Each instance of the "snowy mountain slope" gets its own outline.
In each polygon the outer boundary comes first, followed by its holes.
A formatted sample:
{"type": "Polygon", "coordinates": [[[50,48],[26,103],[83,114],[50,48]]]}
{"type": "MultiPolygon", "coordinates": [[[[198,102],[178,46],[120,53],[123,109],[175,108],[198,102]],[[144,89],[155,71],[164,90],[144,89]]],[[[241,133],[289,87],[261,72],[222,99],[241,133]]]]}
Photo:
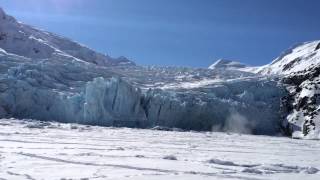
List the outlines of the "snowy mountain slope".
{"type": "Polygon", "coordinates": [[[233,70],[235,70],[254,73],[264,75],[280,75],[278,76],[288,75],[292,73],[306,70],[313,66],[316,66],[320,64],[320,40],[315,41],[300,43],[292,47],[285,51],[278,57],[269,64],[261,66],[254,67],[246,65],[236,61],[221,59],[217,61],[213,64],[209,66],[209,69],[233,70]]]}
{"type": "Polygon", "coordinates": [[[281,110],[283,114],[282,128],[285,133],[297,137],[313,138],[320,139],[320,104],[319,100],[320,90],[320,41],[313,41],[311,42],[301,43],[284,52],[281,56],[274,60],[271,64],[261,67],[258,73],[266,75],[278,75],[283,77],[282,82],[287,90],[287,95],[282,98],[281,110]]]}
{"type": "Polygon", "coordinates": [[[224,59],[220,59],[218,60],[208,68],[211,69],[236,69],[243,68],[247,67],[247,66],[239,62],[235,61],[228,60],[224,59]]]}
{"type": "Polygon", "coordinates": [[[257,73],[269,75],[272,74],[282,75],[286,75],[297,72],[306,70],[310,68],[310,67],[317,66],[320,64],[320,50],[319,52],[320,45],[320,41],[311,41],[313,42],[308,42],[296,45],[284,52],[283,53],[280,57],[276,58],[273,62],[267,65],[260,67],[260,68],[257,73]]]}
{"type": "Polygon", "coordinates": [[[320,103],[319,99],[320,95],[320,65],[310,67],[310,68],[304,71],[293,73],[285,77],[282,81],[287,87],[288,95],[282,99],[282,108],[284,115],[282,126],[284,131],[296,137],[306,137],[312,139],[320,139],[320,103]]]}
{"type": "Polygon", "coordinates": [[[229,60],[223,59],[219,59],[213,64],[209,66],[209,69],[213,69],[228,70],[236,70],[245,72],[256,73],[259,69],[259,67],[255,67],[246,65],[236,61],[229,60]]]}
{"type": "Polygon", "coordinates": [[[302,43],[296,45],[282,53],[281,55],[269,64],[259,67],[254,67],[248,71],[246,66],[240,63],[232,61],[222,60],[217,61],[217,62],[209,67],[209,69],[214,69],[242,71],[252,72],[253,73],[262,76],[279,77],[281,83],[287,89],[287,94],[282,98],[281,103],[282,122],[281,123],[282,132],[288,135],[292,135],[296,137],[301,137],[315,139],[320,139],[320,100],[319,102],[320,88],[319,86],[320,82],[320,40],[302,43]]]}
{"type": "Polygon", "coordinates": [[[62,54],[65,56],[72,56],[76,58],[87,62],[96,64],[104,66],[125,65],[134,65],[134,63],[123,57],[116,59],[110,57],[94,51],[84,46],[74,42],[66,38],[44,31],[39,30],[30,26],[16,21],[13,17],[6,15],[4,11],[0,7],[0,47],[6,51],[10,53],[34,59],[43,59],[52,57],[55,54],[62,54]]]}

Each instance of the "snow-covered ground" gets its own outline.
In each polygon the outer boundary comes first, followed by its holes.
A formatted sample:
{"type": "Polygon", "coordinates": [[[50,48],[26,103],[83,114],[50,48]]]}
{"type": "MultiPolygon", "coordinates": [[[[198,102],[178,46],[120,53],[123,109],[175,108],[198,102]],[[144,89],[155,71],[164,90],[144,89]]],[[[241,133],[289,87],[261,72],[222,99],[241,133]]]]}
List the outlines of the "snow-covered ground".
{"type": "Polygon", "coordinates": [[[146,180],[173,179],[177,180],[226,179],[320,179],[320,145],[319,141],[298,140],[282,137],[257,136],[221,133],[212,133],[163,131],[121,128],[113,128],[67,124],[52,123],[26,120],[22,121],[11,119],[1,119],[0,124],[0,179],[38,179],[101,179],[146,180]]]}

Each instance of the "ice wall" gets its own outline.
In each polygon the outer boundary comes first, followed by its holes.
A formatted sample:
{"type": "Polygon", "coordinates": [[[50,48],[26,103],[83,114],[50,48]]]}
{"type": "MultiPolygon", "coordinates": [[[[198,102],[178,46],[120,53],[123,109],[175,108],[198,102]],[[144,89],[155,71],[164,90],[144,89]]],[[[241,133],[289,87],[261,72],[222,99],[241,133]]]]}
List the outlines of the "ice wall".
{"type": "Polygon", "coordinates": [[[164,126],[169,127],[176,127],[189,130],[205,130],[226,131],[259,134],[274,134],[278,132],[279,122],[280,117],[279,113],[280,97],[282,97],[282,90],[277,80],[256,76],[252,74],[235,71],[219,71],[179,68],[146,69],[135,67],[122,67],[122,71],[118,68],[112,67],[108,68],[91,64],[63,54],[54,54],[50,59],[35,59],[27,58],[8,53],[3,50],[0,54],[0,117],[30,118],[49,121],[72,122],[88,124],[111,126],[142,127],[164,126]],[[163,88],[165,84],[170,84],[169,88],[163,88]],[[151,87],[148,91],[145,87],[151,87]]]}
{"type": "Polygon", "coordinates": [[[133,126],[141,126],[146,123],[145,113],[140,105],[141,94],[139,89],[133,87],[119,79],[113,78],[106,80],[103,78],[97,78],[92,81],[87,83],[84,91],[79,93],[58,92],[54,90],[42,89],[38,87],[34,87],[30,85],[25,81],[7,82],[8,88],[6,91],[0,94],[1,106],[1,117],[30,118],[44,120],[53,120],[63,122],[75,122],[85,124],[104,125],[108,126],[112,125],[133,126]]]}
{"type": "Polygon", "coordinates": [[[259,134],[274,134],[278,132],[278,123],[279,115],[278,110],[281,91],[275,82],[256,81],[250,82],[240,82],[233,84],[227,84],[223,86],[211,87],[208,95],[202,97],[194,92],[186,93],[173,92],[161,90],[150,90],[143,94],[140,89],[132,86],[119,78],[113,78],[107,79],[99,77],[85,84],[85,88],[81,91],[76,93],[65,92],[31,86],[28,82],[17,80],[12,81],[4,80],[1,81],[1,87],[5,87],[0,95],[1,117],[31,118],[45,120],[53,120],[63,122],[75,122],[85,124],[103,125],[110,126],[147,127],[159,126],[174,127],[190,130],[203,130],[226,131],[259,134]]]}
{"type": "Polygon", "coordinates": [[[227,131],[235,132],[259,134],[274,134],[278,132],[278,127],[280,115],[279,112],[279,100],[283,93],[282,88],[277,85],[277,82],[264,80],[250,80],[248,81],[241,81],[229,83],[223,83],[219,85],[199,89],[192,92],[175,92],[156,90],[152,90],[148,92],[144,101],[144,107],[148,120],[152,125],[156,125],[183,128],[181,129],[202,130],[227,131]]]}

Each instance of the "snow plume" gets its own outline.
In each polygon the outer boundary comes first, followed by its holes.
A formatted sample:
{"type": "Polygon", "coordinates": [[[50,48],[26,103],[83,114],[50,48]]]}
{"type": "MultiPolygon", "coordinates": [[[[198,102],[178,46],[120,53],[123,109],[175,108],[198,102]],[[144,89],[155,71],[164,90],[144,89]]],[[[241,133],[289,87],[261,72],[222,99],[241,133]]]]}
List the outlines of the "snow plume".
{"type": "Polygon", "coordinates": [[[226,118],[225,122],[221,125],[216,125],[212,127],[212,131],[232,132],[236,133],[245,134],[251,134],[253,133],[254,123],[249,121],[246,117],[242,115],[238,112],[235,110],[230,110],[230,115],[226,118]]]}

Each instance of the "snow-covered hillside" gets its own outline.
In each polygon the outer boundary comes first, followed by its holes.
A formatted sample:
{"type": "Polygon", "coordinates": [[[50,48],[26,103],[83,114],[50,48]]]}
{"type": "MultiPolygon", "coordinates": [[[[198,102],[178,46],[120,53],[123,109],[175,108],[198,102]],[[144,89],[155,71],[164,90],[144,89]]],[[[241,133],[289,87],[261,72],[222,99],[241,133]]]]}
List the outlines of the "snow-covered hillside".
{"type": "Polygon", "coordinates": [[[320,64],[320,40],[302,43],[297,44],[285,51],[278,57],[269,64],[262,66],[257,66],[255,67],[246,65],[242,63],[236,61],[221,59],[218,60],[213,64],[209,66],[209,69],[237,70],[241,71],[254,73],[264,75],[277,75],[282,76],[291,74],[297,72],[305,71],[311,68],[320,64]]]}
{"type": "Polygon", "coordinates": [[[58,54],[64,56],[69,56],[79,60],[104,66],[119,65],[134,65],[134,63],[123,57],[116,59],[110,57],[94,51],[84,46],[72,41],[68,39],[45,31],[39,30],[28,25],[16,21],[14,17],[7,15],[0,7],[0,48],[10,53],[14,54],[28,58],[37,59],[46,59],[58,54]]]}
{"type": "Polygon", "coordinates": [[[288,95],[282,98],[282,109],[283,113],[287,114],[283,119],[283,129],[287,132],[291,132],[294,136],[299,137],[320,138],[320,103],[319,99],[320,91],[320,49],[320,41],[309,43],[302,46],[310,47],[308,52],[308,48],[303,51],[307,54],[302,54],[296,59],[300,59],[296,66],[293,65],[292,70],[293,72],[285,76],[282,81],[287,88],[288,95]],[[294,71],[297,69],[304,69],[300,71],[294,71]]]}
{"type": "Polygon", "coordinates": [[[305,71],[315,66],[319,66],[320,62],[320,41],[314,41],[310,42],[307,42],[299,44],[296,45],[282,53],[282,55],[277,58],[269,64],[264,66],[260,67],[258,73],[263,74],[269,74],[288,75],[297,72],[305,71]]]}
{"type": "Polygon", "coordinates": [[[301,43],[284,52],[281,56],[274,60],[271,64],[261,67],[258,73],[266,75],[278,75],[283,77],[281,81],[287,90],[287,95],[283,97],[281,102],[282,120],[282,128],[285,133],[296,137],[320,138],[320,103],[319,99],[320,91],[320,41],[313,41],[311,42],[301,43]]]}
{"type": "Polygon", "coordinates": [[[280,137],[242,135],[229,133],[160,131],[122,128],[113,128],[44,122],[25,120],[0,119],[0,179],[17,180],[39,180],[43,179],[50,180],[64,179],[83,180],[104,180],[108,179],[117,180],[159,180],[168,179],[191,180],[225,180],[229,179],[258,180],[288,179],[293,180],[315,180],[320,179],[320,157],[319,153],[320,144],[312,141],[306,141],[280,137]]]}

